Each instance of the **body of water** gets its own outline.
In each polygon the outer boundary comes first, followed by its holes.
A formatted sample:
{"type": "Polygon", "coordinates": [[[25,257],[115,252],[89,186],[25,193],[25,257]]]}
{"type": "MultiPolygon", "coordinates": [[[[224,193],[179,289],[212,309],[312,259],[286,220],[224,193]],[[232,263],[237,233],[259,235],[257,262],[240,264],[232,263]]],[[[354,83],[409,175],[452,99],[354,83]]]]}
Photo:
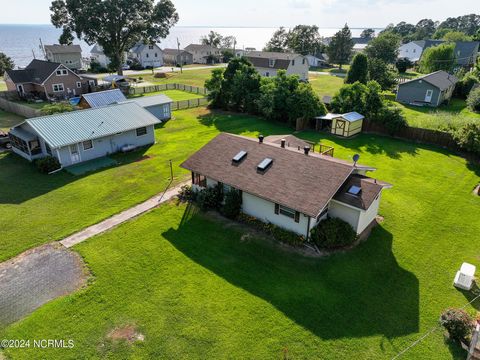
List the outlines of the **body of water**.
{"type": "MultiPolygon", "coordinates": [[[[14,60],[16,66],[26,66],[34,57],[42,59],[43,55],[40,46],[40,38],[44,45],[58,43],[58,39],[62,31],[50,25],[4,25],[0,24],[0,52],[3,52],[14,60]]],[[[179,26],[171,29],[169,36],[160,42],[160,48],[177,48],[177,37],[180,42],[182,48],[192,43],[198,43],[202,35],[206,35],[212,30],[217,32],[225,36],[234,35],[237,39],[237,47],[240,48],[252,47],[261,50],[277,28],[222,27],[183,27],[179,26]]],[[[321,36],[327,37],[332,35],[340,29],[335,28],[321,28],[320,31],[321,36]]],[[[82,41],[74,41],[82,46],[83,53],[83,57],[88,57],[92,47],[82,41]]],[[[363,29],[351,29],[353,36],[359,36],[363,29]]]]}

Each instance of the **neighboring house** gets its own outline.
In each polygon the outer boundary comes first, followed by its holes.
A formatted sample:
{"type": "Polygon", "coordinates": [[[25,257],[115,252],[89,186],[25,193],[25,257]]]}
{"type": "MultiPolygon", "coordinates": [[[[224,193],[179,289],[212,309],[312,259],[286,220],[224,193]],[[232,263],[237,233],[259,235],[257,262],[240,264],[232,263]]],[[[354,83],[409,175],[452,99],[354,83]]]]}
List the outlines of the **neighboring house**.
{"type": "Polygon", "coordinates": [[[120,89],[114,89],[110,90],[83,94],[79,103],[79,107],[83,108],[83,109],[100,107],[123,102],[128,100],[124,95],[120,89]]]}
{"type": "Polygon", "coordinates": [[[324,55],[322,54],[317,57],[317,56],[310,55],[306,55],[305,57],[307,60],[310,67],[324,67],[328,66],[328,62],[326,59],[328,58],[324,55]]]}
{"type": "Polygon", "coordinates": [[[171,119],[171,111],[173,100],[166,95],[160,94],[161,95],[149,96],[143,96],[134,98],[126,101],[128,103],[135,103],[154,115],[157,119],[162,120],[166,120],[171,119]]]}
{"type": "Polygon", "coordinates": [[[223,48],[222,47],[221,52],[229,52],[234,54],[234,57],[242,57],[246,55],[247,53],[247,51],[243,49],[224,48],[223,48]]]}
{"type": "Polygon", "coordinates": [[[97,85],[96,79],[78,75],[64,65],[63,64],[35,59],[24,70],[7,70],[5,73],[5,82],[9,91],[17,91],[20,96],[35,96],[47,98],[66,98],[79,95],[90,92],[93,86],[97,85]]]}
{"type": "Polygon", "coordinates": [[[180,49],[181,50],[175,49],[166,48],[164,49],[163,50],[163,55],[165,64],[176,66],[181,64],[182,65],[188,65],[193,64],[193,54],[192,54],[187,51],[180,49]]]}
{"type": "Polygon", "coordinates": [[[110,59],[106,56],[103,50],[103,47],[97,44],[90,50],[91,56],[91,60],[97,62],[102,67],[107,68],[110,63],[110,59]]]}
{"type": "Polygon", "coordinates": [[[220,62],[222,55],[220,49],[213,47],[209,45],[194,44],[191,44],[184,48],[193,55],[193,63],[201,64],[205,64],[215,62],[220,62]]]}
{"type": "Polygon", "coordinates": [[[82,50],[80,45],[63,45],[55,44],[53,45],[45,45],[44,48],[46,59],[51,62],[61,63],[70,69],[74,70],[78,70],[82,68],[82,50]]]}
{"type": "Polygon", "coordinates": [[[242,200],[242,212],[265,222],[274,224],[308,238],[312,229],[321,221],[330,216],[340,218],[350,224],[359,235],[375,223],[379,208],[382,190],[390,185],[365,176],[366,172],[374,169],[347,162],[310,152],[308,147],[299,151],[294,148],[283,147],[277,144],[264,143],[261,136],[258,140],[230,134],[221,133],[188,159],[180,166],[192,172],[192,181],[194,189],[216,186],[219,182],[225,191],[235,189],[241,192],[242,200]]]}
{"type": "MultiPolygon", "coordinates": [[[[475,64],[479,54],[479,46],[480,42],[476,41],[460,41],[455,43],[455,48],[454,52],[456,60],[455,66],[470,67],[475,64]]],[[[399,49],[399,58],[406,58],[413,62],[417,62],[420,60],[423,53],[427,48],[445,43],[443,40],[420,40],[418,41],[413,41],[402,45],[399,49]]]]}
{"type": "Polygon", "coordinates": [[[352,49],[354,53],[362,52],[364,51],[368,44],[373,38],[369,37],[368,38],[358,37],[352,37],[353,44],[353,49],[352,49]]]}
{"type": "Polygon", "coordinates": [[[141,66],[145,68],[154,68],[163,66],[164,62],[163,57],[163,52],[160,47],[156,44],[150,44],[138,43],[130,50],[128,55],[129,59],[138,61],[141,66]]]}
{"type": "Polygon", "coordinates": [[[52,156],[58,159],[63,167],[101,157],[120,151],[127,146],[134,146],[139,147],[155,143],[154,126],[160,122],[152,115],[134,103],[125,103],[98,108],[76,111],[29,119],[11,129],[9,133],[13,152],[30,161],[47,156],[52,156]]]}
{"type": "Polygon", "coordinates": [[[344,137],[350,137],[355,135],[361,133],[363,125],[364,116],[356,112],[350,112],[343,114],[337,114],[329,113],[323,116],[316,118],[317,122],[316,128],[319,129],[329,128],[332,134],[344,137]]]}
{"type": "Polygon", "coordinates": [[[298,75],[301,81],[307,81],[308,79],[309,64],[307,58],[303,55],[291,53],[267,52],[252,52],[247,53],[246,57],[252,64],[260,74],[262,76],[267,77],[276,76],[279,70],[286,70],[288,75],[298,75]]]}
{"type": "Polygon", "coordinates": [[[451,97],[456,84],[458,80],[455,76],[451,75],[444,71],[442,70],[407,81],[398,85],[396,100],[399,102],[414,105],[431,106],[436,107],[447,101],[449,101],[451,97]]]}

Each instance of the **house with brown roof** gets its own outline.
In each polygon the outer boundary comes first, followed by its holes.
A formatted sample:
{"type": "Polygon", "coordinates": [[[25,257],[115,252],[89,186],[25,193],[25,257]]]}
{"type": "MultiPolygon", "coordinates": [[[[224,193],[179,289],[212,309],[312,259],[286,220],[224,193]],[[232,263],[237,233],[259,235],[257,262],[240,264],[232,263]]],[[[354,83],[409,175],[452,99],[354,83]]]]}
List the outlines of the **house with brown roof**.
{"type": "Polygon", "coordinates": [[[82,68],[82,50],[80,45],[65,45],[56,44],[52,45],[45,45],[44,48],[46,59],[47,61],[60,63],[73,70],[77,70],[82,68]]]}
{"type": "Polygon", "coordinates": [[[165,64],[176,66],[181,64],[182,65],[186,65],[193,64],[193,54],[185,50],[179,49],[181,50],[170,48],[164,48],[163,51],[164,60],[165,64]]]}
{"type": "Polygon", "coordinates": [[[84,77],[77,74],[64,65],[59,63],[34,59],[25,69],[19,70],[7,70],[5,73],[5,80],[8,91],[15,91],[22,97],[34,96],[49,99],[53,98],[62,99],[80,95],[84,93],[90,92],[92,87],[97,85],[97,80],[93,78],[84,77]]]}
{"type": "Polygon", "coordinates": [[[291,53],[268,52],[256,51],[247,53],[246,57],[252,64],[260,75],[266,77],[276,76],[279,70],[285,70],[288,75],[298,75],[299,79],[303,81],[308,81],[308,76],[309,66],[308,59],[303,55],[291,53]]]}
{"type": "MultiPolygon", "coordinates": [[[[255,139],[225,133],[221,133],[180,165],[191,172],[194,189],[210,187],[222,184],[224,191],[235,189],[242,193],[242,212],[263,221],[268,222],[307,237],[317,224],[328,217],[336,217],[348,222],[359,235],[366,230],[375,222],[381,200],[382,190],[392,186],[365,175],[376,169],[312,152],[309,145],[299,149],[298,144],[303,144],[302,140],[297,139],[294,146],[288,146],[287,141],[264,141],[263,135],[255,139]]],[[[292,136],[288,143],[293,143],[292,136]]]]}

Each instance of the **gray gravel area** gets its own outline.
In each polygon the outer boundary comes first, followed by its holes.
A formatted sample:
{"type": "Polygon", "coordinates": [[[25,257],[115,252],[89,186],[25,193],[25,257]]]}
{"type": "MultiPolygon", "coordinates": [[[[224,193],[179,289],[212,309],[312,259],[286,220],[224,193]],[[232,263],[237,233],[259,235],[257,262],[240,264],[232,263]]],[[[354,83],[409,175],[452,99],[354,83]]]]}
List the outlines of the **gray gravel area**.
{"type": "Polygon", "coordinates": [[[58,244],[49,244],[27,251],[16,257],[0,264],[0,327],[3,327],[22,318],[49,301],[61,296],[66,295],[82,287],[86,282],[88,275],[81,257],[76,253],[58,244]]]}

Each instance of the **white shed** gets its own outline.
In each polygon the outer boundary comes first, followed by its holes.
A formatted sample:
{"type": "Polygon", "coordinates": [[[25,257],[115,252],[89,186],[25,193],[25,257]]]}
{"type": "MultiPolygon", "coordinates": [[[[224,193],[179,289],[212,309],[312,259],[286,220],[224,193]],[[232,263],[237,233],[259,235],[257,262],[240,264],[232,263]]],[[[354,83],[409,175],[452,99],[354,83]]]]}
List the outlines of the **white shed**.
{"type": "Polygon", "coordinates": [[[344,114],[335,114],[329,113],[324,116],[318,117],[317,120],[322,120],[322,122],[327,122],[331,121],[331,133],[339,136],[346,137],[350,137],[359,133],[362,131],[364,116],[356,112],[351,112],[344,114]]]}

